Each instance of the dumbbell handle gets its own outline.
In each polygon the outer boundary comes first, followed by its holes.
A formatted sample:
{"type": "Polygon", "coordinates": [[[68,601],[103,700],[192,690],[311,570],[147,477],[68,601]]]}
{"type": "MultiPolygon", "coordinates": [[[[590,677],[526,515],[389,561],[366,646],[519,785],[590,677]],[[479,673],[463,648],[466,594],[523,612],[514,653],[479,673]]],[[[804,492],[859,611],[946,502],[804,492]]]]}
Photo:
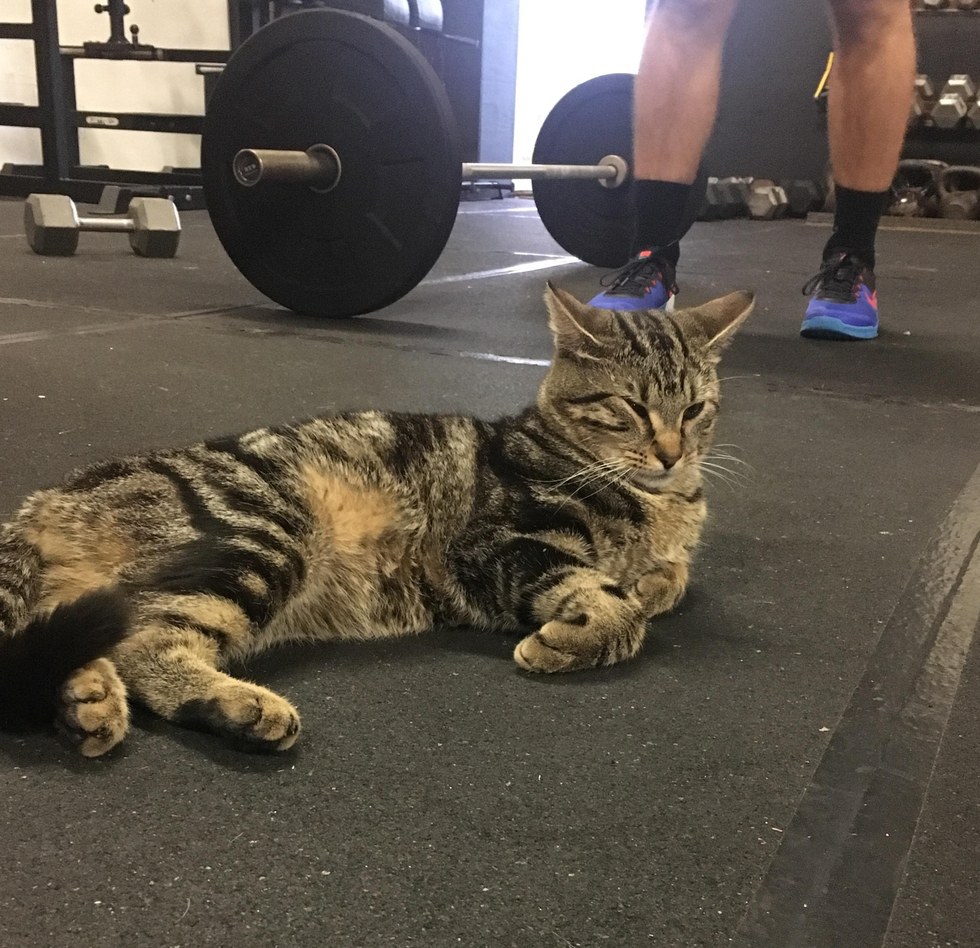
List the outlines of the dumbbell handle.
{"type": "Polygon", "coordinates": [[[136,225],[134,220],[130,218],[108,217],[104,218],[92,217],[78,217],[79,228],[83,231],[110,232],[132,232],[136,230],[136,225]]]}
{"type": "MultiPolygon", "coordinates": [[[[328,190],[337,184],[341,175],[340,157],[327,145],[315,145],[306,151],[243,149],[234,156],[232,167],[236,179],[242,186],[251,187],[263,182],[305,183],[320,190],[328,190]]],[[[608,187],[616,187],[624,182],[629,172],[627,162],[619,156],[610,155],[603,158],[595,165],[547,164],[531,164],[527,165],[464,163],[461,170],[462,180],[502,177],[537,179],[593,179],[608,187]]]]}

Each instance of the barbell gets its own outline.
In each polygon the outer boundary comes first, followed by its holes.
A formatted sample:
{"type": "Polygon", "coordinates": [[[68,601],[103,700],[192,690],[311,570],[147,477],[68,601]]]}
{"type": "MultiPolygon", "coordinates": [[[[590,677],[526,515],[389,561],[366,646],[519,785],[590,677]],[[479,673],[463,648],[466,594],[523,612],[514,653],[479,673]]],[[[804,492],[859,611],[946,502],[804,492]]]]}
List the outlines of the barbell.
{"type": "MultiPolygon", "coordinates": [[[[263,149],[243,149],[236,154],[232,163],[233,174],[240,185],[250,187],[266,182],[285,182],[305,184],[313,190],[323,193],[332,189],[339,183],[343,171],[338,153],[330,146],[320,142],[303,151],[294,151],[263,149]]],[[[618,187],[628,179],[629,168],[625,159],[616,155],[606,155],[595,165],[550,164],[462,163],[461,180],[477,180],[500,177],[537,180],[551,179],[562,180],[583,179],[596,181],[605,187],[618,187]]]]}
{"type": "MultiPolygon", "coordinates": [[[[615,267],[626,263],[634,233],[628,157],[632,155],[632,74],[603,75],[574,88],[560,100],[542,124],[530,165],[463,163],[455,120],[445,89],[429,62],[405,37],[385,23],[347,11],[320,8],[277,19],[251,36],[230,58],[210,97],[203,127],[201,164],[208,209],[215,231],[233,263],[256,288],[288,309],[314,316],[347,317],[378,310],[405,295],[427,275],[444,248],[456,220],[462,181],[496,177],[530,178],[538,212],[549,233],[568,253],[596,266],[615,267]]],[[[697,215],[706,179],[702,174],[692,191],[685,231],[697,215]]]]}

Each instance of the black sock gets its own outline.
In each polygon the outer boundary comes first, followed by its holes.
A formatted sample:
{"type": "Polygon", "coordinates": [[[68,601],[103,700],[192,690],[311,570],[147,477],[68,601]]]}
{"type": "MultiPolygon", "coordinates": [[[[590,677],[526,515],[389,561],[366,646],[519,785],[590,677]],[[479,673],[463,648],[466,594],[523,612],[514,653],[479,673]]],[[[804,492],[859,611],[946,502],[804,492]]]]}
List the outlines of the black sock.
{"type": "Polygon", "coordinates": [[[871,192],[854,190],[835,184],[836,205],[833,232],[824,250],[824,260],[843,250],[850,251],[872,269],[875,264],[875,239],[880,219],[884,211],[888,192],[871,192]]]}
{"type": "Polygon", "coordinates": [[[679,258],[679,240],[683,235],[681,229],[685,221],[687,206],[691,195],[692,185],[656,180],[634,180],[632,186],[635,211],[636,227],[631,253],[633,257],[643,249],[660,248],[660,256],[675,267],[679,258]]]}

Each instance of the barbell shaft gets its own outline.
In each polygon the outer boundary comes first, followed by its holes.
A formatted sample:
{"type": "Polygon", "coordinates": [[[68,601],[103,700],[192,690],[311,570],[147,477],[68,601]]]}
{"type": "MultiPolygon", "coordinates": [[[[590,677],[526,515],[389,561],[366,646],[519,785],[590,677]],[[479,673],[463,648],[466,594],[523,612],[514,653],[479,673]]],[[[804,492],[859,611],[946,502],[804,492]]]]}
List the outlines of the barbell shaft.
{"type": "MultiPolygon", "coordinates": [[[[329,188],[334,186],[340,178],[340,160],[329,146],[315,145],[306,151],[244,149],[238,152],[233,159],[233,171],[236,179],[242,186],[251,187],[263,182],[280,182],[303,183],[316,188],[329,188]]],[[[545,164],[516,165],[512,164],[462,163],[462,180],[473,180],[497,177],[509,177],[521,179],[592,179],[609,186],[617,186],[623,182],[628,174],[628,167],[625,161],[617,156],[608,156],[595,165],[545,164]]]]}
{"type": "Polygon", "coordinates": [[[596,180],[613,179],[617,176],[618,170],[613,164],[583,165],[556,164],[552,165],[538,164],[521,165],[511,164],[494,164],[464,163],[462,167],[462,176],[464,180],[504,177],[523,179],[592,179],[596,180]]]}

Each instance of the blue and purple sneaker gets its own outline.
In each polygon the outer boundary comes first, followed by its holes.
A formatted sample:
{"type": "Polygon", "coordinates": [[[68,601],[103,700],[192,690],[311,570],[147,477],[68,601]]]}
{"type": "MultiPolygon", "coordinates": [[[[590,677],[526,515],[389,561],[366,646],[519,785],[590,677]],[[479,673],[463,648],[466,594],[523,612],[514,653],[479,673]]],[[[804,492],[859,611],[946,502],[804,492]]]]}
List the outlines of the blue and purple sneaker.
{"type": "Polygon", "coordinates": [[[589,305],[605,309],[621,311],[659,309],[669,311],[673,309],[674,297],[678,290],[675,280],[675,267],[660,257],[655,249],[644,249],[620,269],[602,278],[600,284],[609,288],[592,298],[589,305]]]}
{"type": "Polygon", "coordinates": [[[845,340],[875,338],[878,334],[878,308],[874,271],[857,257],[847,251],[838,251],[824,261],[818,273],[811,278],[803,288],[803,292],[813,296],[807,307],[800,332],[806,338],[845,340]]]}

